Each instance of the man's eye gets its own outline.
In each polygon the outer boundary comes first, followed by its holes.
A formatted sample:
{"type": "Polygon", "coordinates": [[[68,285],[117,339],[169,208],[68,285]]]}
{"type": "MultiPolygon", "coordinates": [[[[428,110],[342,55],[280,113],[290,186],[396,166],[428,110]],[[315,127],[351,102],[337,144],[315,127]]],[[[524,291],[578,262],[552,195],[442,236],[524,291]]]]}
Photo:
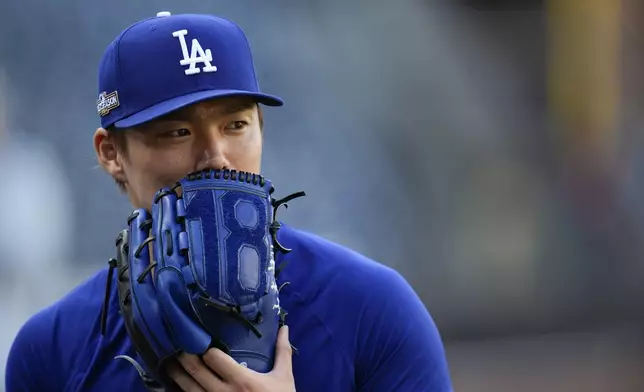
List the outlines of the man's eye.
{"type": "Polygon", "coordinates": [[[163,136],[172,138],[189,136],[190,135],[190,131],[184,128],[180,129],[178,129],[170,131],[163,133],[163,136]]]}
{"type": "Polygon", "coordinates": [[[226,125],[226,129],[231,130],[239,130],[244,128],[249,124],[245,121],[234,121],[232,122],[231,122],[226,125]]]}

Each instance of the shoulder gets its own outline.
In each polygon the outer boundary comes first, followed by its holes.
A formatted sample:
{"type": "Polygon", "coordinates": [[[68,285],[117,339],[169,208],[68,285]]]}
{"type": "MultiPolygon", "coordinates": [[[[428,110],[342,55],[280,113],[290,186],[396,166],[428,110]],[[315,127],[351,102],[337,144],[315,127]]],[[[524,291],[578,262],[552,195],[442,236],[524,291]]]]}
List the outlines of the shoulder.
{"type": "Polygon", "coordinates": [[[66,370],[75,362],[84,360],[83,350],[94,339],[98,338],[92,331],[97,318],[99,318],[107,274],[106,270],[101,270],[84,281],[59,300],[30,317],[20,329],[11,347],[7,362],[5,382],[7,390],[40,390],[39,385],[47,385],[50,390],[61,389],[65,384],[66,370]]]}
{"type": "Polygon", "coordinates": [[[91,275],[54,303],[36,314],[24,325],[27,332],[31,330],[41,334],[59,337],[67,337],[85,329],[92,329],[95,318],[100,313],[105,292],[107,273],[107,269],[101,269],[91,275]]]}
{"type": "Polygon", "coordinates": [[[388,297],[393,289],[400,296],[409,296],[416,298],[415,294],[405,279],[395,270],[349,248],[308,232],[285,226],[279,238],[283,246],[291,248],[292,252],[282,257],[277,263],[285,262],[289,263],[284,268],[284,275],[293,280],[305,280],[308,286],[322,286],[326,289],[331,289],[344,296],[357,299],[368,299],[372,302],[375,296],[388,297]]]}
{"type": "Polygon", "coordinates": [[[319,315],[329,326],[339,330],[349,339],[354,338],[348,334],[364,336],[364,328],[373,329],[375,321],[382,321],[382,328],[392,328],[420,321],[428,326],[433,323],[429,313],[411,286],[401,274],[393,269],[346,247],[307,232],[287,227],[280,241],[284,246],[292,249],[277,266],[286,263],[280,280],[290,282],[289,289],[285,294],[295,298],[299,303],[319,315]],[[396,325],[386,322],[386,318],[395,316],[400,318],[396,325]]]}
{"type": "Polygon", "coordinates": [[[375,273],[382,273],[393,272],[393,270],[377,262],[354,250],[307,231],[294,228],[290,226],[283,226],[278,237],[283,246],[287,248],[291,248],[292,252],[283,257],[286,261],[291,258],[299,260],[308,260],[309,262],[320,263],[320,267],[327,269],[333,269],[340,268],[344,270],[350,270],[371,271],[375,273]]]}
{"type": "Polygon", "coordinates": [[[300,303],[299,311],[314,313],[334,342],[353,362],[357,384],[366,390],[396,390],[451,391],[450,380],[442,341],[437,328],[429,312],[412,287],[402,275],[393,269],[350,249],[312,234],[289,227],[281,238],[284,246],[292,248],[292,254],[285,255],[284,260],[292,260],[284,271],[285,279],[291,282],[287,296],[296,296],[300,303]]]}

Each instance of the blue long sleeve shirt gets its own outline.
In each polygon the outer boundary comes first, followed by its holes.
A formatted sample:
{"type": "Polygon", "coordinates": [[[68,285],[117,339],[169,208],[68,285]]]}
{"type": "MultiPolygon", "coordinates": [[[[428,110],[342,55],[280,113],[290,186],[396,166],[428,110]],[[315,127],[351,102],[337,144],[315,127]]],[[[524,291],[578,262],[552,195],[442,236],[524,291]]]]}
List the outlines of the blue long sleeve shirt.
{"type": "MultiPolygon", "coordinates": [[[[414,392],[448,392],[452,390],[444,349],[437,329],[430,315],[408,283],[395,271],[348,249],[306,232],[283,226],[279,234],[280,242],[294,251],[278,258],[277,263],[289,261],[277,283],[292,282],[282,290],[280,297],[282,305],[287,311],[291,342],[299,351],[293,358],[293,368],[297,390],[307,392],[395,391],[414,392]]],[[[107,269],[98,272],[57,302],[33,316],[21,329],[9,354],[5,383],[7,392],[77,392],[106,392],[121,389],[137,392],[146,391],[134,368],[125,361],[112,359],[118,354],[136,355],[119,312],[116,282],[112,284],[106,336],[100,333],[101,311],[107,275],[107,269]]]]}

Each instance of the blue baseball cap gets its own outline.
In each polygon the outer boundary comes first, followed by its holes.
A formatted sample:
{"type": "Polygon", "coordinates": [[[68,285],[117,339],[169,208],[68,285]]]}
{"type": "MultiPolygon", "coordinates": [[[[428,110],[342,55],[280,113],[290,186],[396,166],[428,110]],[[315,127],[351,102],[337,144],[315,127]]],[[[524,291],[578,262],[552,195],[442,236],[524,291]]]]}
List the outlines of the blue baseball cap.
{"type": "Polygon", "coordinates": [[[190,14],[172,15],[168,12],[159,12],[157,16],[137,22],[126,29],[108,46],[100,62],[98,73],[98,91],[97,110],[103,127],[127,128],[142,124],[186,106],[212,98],[234,96],[249,96],[268,106],[280,106],[284,104],[281,98],[260,92],[255,72],[250,46],[244,33],[239,26],[228,20],[210,15],[190,14]]]}

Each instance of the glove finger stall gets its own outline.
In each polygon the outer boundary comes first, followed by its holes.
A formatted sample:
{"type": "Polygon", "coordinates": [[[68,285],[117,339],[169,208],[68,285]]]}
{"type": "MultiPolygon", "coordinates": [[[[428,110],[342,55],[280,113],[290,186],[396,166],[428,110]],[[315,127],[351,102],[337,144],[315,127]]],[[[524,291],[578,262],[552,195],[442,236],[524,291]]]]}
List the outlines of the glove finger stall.
{"type": "Polygon", "coordinates": [[[146,209],[139,209],[134,212],[135,216],[130,222],[130,238],[129,257],[132,291],[132,298],[135,322],[150,343],[158,357],[162,360],[176,352],[176,347],[164,324],[161,310],[156,299],[156,289],[153,281],[151,269],[155,267],[151,264],[149,248],[149,243],[153,241],[155,237],[150,237],[150,215],[146,209]]]}
{"type": "Polygon", "coordinates": [[[173,334],[177,338],[177,342],[184,351],[190,354],[201,355],[207,351],[211,343],[211,337],[205,330],[202,325],[195,320],[197,312],[193,307],[188,288],[184,281],[182,272],[174,267],[163,267],[157,274],[158,299],[163,309],[164,315],[173,334]]]}
{"type": "Polygon", "coordinates": [[[174,190],[166,189],[159,190],[152,208],[156,238],[154,250],[158,265],[156,273],[157,299],[165,319],[179,346],[185,351],[191,354],[203,354],[211,344],[211,337],[206,333],[196,317],[197,313],[192,304],[191,295],[188,287],[194,283],[193,275],[188,261],[187,253],[182,249],[187,249],[186,234],[183,229],[182,218],[176,213],[182,208],[177,208],[180,200],[174,190]]]}

